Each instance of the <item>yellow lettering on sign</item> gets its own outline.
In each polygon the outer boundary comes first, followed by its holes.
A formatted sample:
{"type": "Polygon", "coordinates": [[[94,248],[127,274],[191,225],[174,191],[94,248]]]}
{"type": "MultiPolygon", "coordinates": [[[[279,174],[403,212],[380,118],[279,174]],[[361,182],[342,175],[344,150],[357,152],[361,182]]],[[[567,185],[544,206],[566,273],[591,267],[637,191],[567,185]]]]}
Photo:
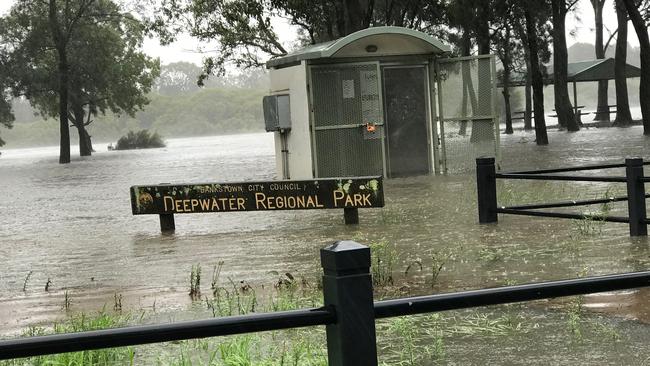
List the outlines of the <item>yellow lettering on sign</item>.
{"type": "Polygon", "coordinates": [[[298,196],[296,200],[297,201],[296,204],[297,208],[304,208],[306,207],[305,202],[305,197],[303,196],[298,196]]]}
{"type": "Polygon", "coordinates": [[[199,205],[199,200],[197,199],[191,199],[191,208],[192,212],[194,212],[196,207],[200,206],[199,205]]]}
{"type": "Polygon", "coordinates": [[[265,201],[266,197],[264,193],[258,193],[260,192],[256,193],[255,192],[255,197],[256,209],[260,209],[260,207],[266,209],[265,201]]]}
{"type": "Polygon", "coordinates": [[[165,196],[163,197],[164,205],[164,210],[167,211],[168,211],[167,201],[169,198],[170,202],[171,210],[175,209],[174,208],[174,199],[170,196],[165,196]]]}
{"type": "Polygon", "coordinates": [[[345,200],[345,207],[354,206],[354,203],[352,197],[350,195],[346,195],[345,200]]]}
{"type": "Polygon", "coordinates": [[[211,210],[214,211],[219,211],[220,209],[218,203],[218,201],[214,198],[212,198],[212,205],[211,210]]]}
{"type": "Polygon", "coordinates": [[[276,197],[268,197],[266,201],[268,209],[274,209],[277,207],[273,206],[273,199],[276,197]]]}
{"type": "Polygon", "coordinates": [[[355,207],[362,206],[362,202],[361,201],[362,199],[361,194],[356,193],[355,195],[354,193],[354,203],[355,207]]]}
{"type": "Polygon", "coordinates": [[[366,194],[363,194],[363,198],[364,204],[362,205],[366,205],[367,202],[367,206],[372,206],[372,205],[369,199],[370,197],[370,193],[366,194]]]}
{"type": "Polygon", "coordinates": [[[175,204],[175,208],[176,212],[183,212],[181,204],[183,203],[179,200],[175,200],[174,202],[175,204]]]}
{"type": "Polygon", "coordinates": [[[201,199],[200,202],[201,209],[204,211],[208,211],[210,207],[210,200],[208,199],[201,199]]]}
{"type": "Polygon", "coordinates": [[[243,198],[237,198],[237,202],[238,210],[245,210],[245,199],[243,198]]]}
{"type": "Polygon", "coordinates": [[[314,196],[315,198],[316,207],[320,208],[324,207],[324,205],[320,204],[318,200],[318,196],[314,196]]]}
{"type": "Polygon", "coordinates": [[[334,206],[337,207],[338,207],[338,202],[344,198],[345,197],[345,193],[343,191],[339,190],[335,190],[334,192],[333,190],[334,206]]]}
{"type": "Polygon", "coordinates": [[[191,212],[190,209],[190,200],[185,199],[187,200],[182,200],[184,212],[191,212]]]}
{"type": "Polygon", "coordinates": [[[220,206],[222,210],[225,210],[227,206],[226,205],[227,200],[228,202],[228,198],[219,198],[218,200],[221,202],[221,206],[220,206]]]}
{"type": "Polygon", "coordinates": [[[287,197],[287,207],[291,209],[295,208],[296,206],[296,197],[292,196],[288,196],[290,197],[287,197]]]}

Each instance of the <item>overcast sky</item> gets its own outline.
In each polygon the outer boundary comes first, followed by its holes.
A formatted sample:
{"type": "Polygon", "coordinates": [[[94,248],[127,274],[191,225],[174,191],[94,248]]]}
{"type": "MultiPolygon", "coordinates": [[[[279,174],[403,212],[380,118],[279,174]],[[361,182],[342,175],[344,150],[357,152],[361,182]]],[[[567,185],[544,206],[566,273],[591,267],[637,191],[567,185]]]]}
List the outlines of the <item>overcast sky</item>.
{"type": "MultiPolygon", "coordinates": [[[[203,55],[196,50],[202,47],[209,51],[210,45],[202,44],[188,36],[184,36],[179,41],[167,46],[160,46],[156,39],[147,39],[144,44],[144,49],[147,54],[156,57],[160,57],[163,64],[180,61],[186,61],[201,64],[203,55]]],[[[566,28],[568,33],[574,31],[576,35],[567,34],[567,42],[569,46],[577,42],[581,42],[594,43],[594,31],[593,10],[589,0],[579,0],[577,11],[574,15],[567,16],[566,28]]],[[[605,5],[603,18],[605,26],[611,30],[616,29],[616,16],[613,4],[613,0],[608,0],[605,5]]],[[[290,42],[296,33],[291,27],[283,22],[279,21],[275,24],[282,41],[290,42]]],[[[634,46],[638,46],[638,41],[633,28],[630,23],[628,33],[628,42],[634,46]]],[[[4,14],[14,2],[14,0],[0,0],[0,14],[4,14]]],[[[604,33],[605,41],[608,37],[609,33],[606,29],[604,33]]]]}

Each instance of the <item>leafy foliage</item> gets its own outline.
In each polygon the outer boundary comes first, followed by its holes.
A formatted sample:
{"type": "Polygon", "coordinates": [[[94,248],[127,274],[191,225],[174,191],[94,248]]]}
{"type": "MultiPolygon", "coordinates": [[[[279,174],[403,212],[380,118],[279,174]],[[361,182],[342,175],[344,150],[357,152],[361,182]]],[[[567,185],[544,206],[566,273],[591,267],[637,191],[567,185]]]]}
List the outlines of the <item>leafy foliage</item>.
{"type": "Polygon", "coordinates": [[[166,146],[163,140],[159,134],[155,132],[151,133],[147,130],[141,130],[137,132],[130,131],[126,136],[121,137],[118,141],[116,146],[116,150],[142,149],[145,148],[158,148],[166,146]]]}
{"type": "Polygon", "coordinates": [[[343,1],[331,0],[303,1],[291,0],[149,0],[157,5],[156,15],[147,20],[148,29],[159,36],[163,43],[171,43],[179,33],[187,32],[201,41],[217,43],[216,55],[204,59],[203,71],[198,80],[199,85],[203,85],[209,75],[223,75],[227,65],[246,68],[263,66],[266,59],[285,55],[290,51],[291,45],[283,44],[278,34],[271,23],[271,17],[284,17],[300,29],[300,44],[313,44],[339,38],[372,25],[395,25],[428,31],[433,34],[442,29],[444,2],[441,0],[425,2],[411,0],[401,1],[378,2],[366,0],[343,1]]]}
{"type": "MultiPolygon", "coordinates": [[[[139,21],[123,11],[111,0],[19,0],[11,9],[10,13],[0,20],[0,56],[5,62],[9,88],[14,96],[25,96],[43,117],[60,117],[61,127],[67,129],[68,120],[83,133],[91,121],[90,117],[110,111],[114,113],[125,113],[131,116],[148,102],[147,96],[159,71],[159,62],[140,52],[145,30],[139,21]]],[[[61,144],[70,144],[62,139],[61,144]]]]}

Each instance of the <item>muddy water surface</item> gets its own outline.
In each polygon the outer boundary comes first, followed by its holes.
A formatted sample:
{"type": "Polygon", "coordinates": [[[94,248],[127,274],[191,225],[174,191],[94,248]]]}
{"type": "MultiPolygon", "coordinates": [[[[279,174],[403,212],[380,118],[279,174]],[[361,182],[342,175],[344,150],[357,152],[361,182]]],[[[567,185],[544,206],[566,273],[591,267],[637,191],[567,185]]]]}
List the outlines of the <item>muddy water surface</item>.
{"type": "MultiPolygon", "coordinates": [[[[317,276],[319,272],[318,249],[338,239],[354,239],[364,243],[385,241],[395,246],[400,256],[396,268],[402,282],[424,282],[435,257],[445,263],[434,291],[446,291],[637,270],[650,269],[650,244],[647,238],[630,238],[626,224],[581,223],[568,220],[501,216],[498,225],[477,225],[474,176],[470,175],[420,177],[390,180],[385,186],[386,208],[360,211],[361,226],[345,227],[339,210],[188,215],[177,215],[175,235],[161,236],[157,216],[131,216],[129,186],[138,184],[275,179],[273,143],[271,134],[243,135],[170,140],[167,149],[103,152],[59,166],[56,148],[4,150],[0,162],[0,186],[4,191],[0,200],[0,335],[14,335],[27,325],[46,323],[63,316],[62,306],[67,291],[73,311],[89,311],[112,305],[115,293],[123,294],[125,309],[155,308],[173,314],[174,319],[202,317],[206,315],[189,307],[187,291],[190,266],[201,262],[208,277],[212,265],[224,260],[222,278],[244,279],[252,283],[268,283],[274,280],[271,270],[317,276]],[[418,259],[426,269],[403,276],[405,267],[418,259]],[[50,279],[49,292],[43,289],[50,279]]],[[[517,364],[518,355],[526,354],[530,362],[541,364],[570,364],[571,355],[592,354],[606,364],[644,364],[650,355],[643,342],[650,336],[650,291],[642,290],[587,296],[584,305],[624,335],[625,346],[609,343],[596,333],[594,343],[571,346],[557,333],[566,327],[562,301],[534,303],[520,308],[535,323],[544,324],[515,339],[462,336],[449,352],[457,364],[482,364],[467,355],[493,349],[505,342],[513,359],[503,364],[517,364]],[[560,344],[556,362],[548,362],[548,347],[558,348],[560,344]],[[536,342],[544,339],[541,349],[536,342]]],[[[536,147],[533,134],[521,132],[502,138],[503,170],[618,162],[629,156],[650,157],[650,139],[642,136],[640,127],[626,129],[588,129],[575,134],[551,132],[549,147],[536,147]]],[[[500,204],[508,204],[596,197],[624,193],[623,184],[520,181],[499,183],[500,204]]],[[[626,215],[626,205],[614,204],[609,208],[614,215],[626,215]]],[[[592,172],[599,175],[623,175],[622,169],[592,172]]],[[[576,363],[593,364],[592,359],[576,356],[576,363]]],[[[487,358],[501,361],[498,351],[487,358]]]]}

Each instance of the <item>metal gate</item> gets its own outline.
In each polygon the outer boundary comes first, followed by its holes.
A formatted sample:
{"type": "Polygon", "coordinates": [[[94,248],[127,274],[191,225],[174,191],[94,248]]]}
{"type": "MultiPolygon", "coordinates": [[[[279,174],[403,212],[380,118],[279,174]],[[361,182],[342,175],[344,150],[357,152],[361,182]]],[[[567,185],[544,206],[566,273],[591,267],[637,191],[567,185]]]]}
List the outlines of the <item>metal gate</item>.
{"type": "Polygon", "coordinates": [[[383,116],[380,88],[378,63],[359,63],[340,65],[319,65],[310,67],[310,88],[312,119],[312,140],[314,177],[327,177],[384,175],[383,116]]]}
{"type": "Polygon", "coordinates": [[[473,169],[477,157],[495,157],[500,162],[499,149],[499,128],[496,107],[496,72],[494,55],[479,55],[466,57],[443,59],[437,60],[436,67],[438,90],[439,133],[441,146],[441,161],[444,171],[452,173],[465,172],[473,169]]]}

